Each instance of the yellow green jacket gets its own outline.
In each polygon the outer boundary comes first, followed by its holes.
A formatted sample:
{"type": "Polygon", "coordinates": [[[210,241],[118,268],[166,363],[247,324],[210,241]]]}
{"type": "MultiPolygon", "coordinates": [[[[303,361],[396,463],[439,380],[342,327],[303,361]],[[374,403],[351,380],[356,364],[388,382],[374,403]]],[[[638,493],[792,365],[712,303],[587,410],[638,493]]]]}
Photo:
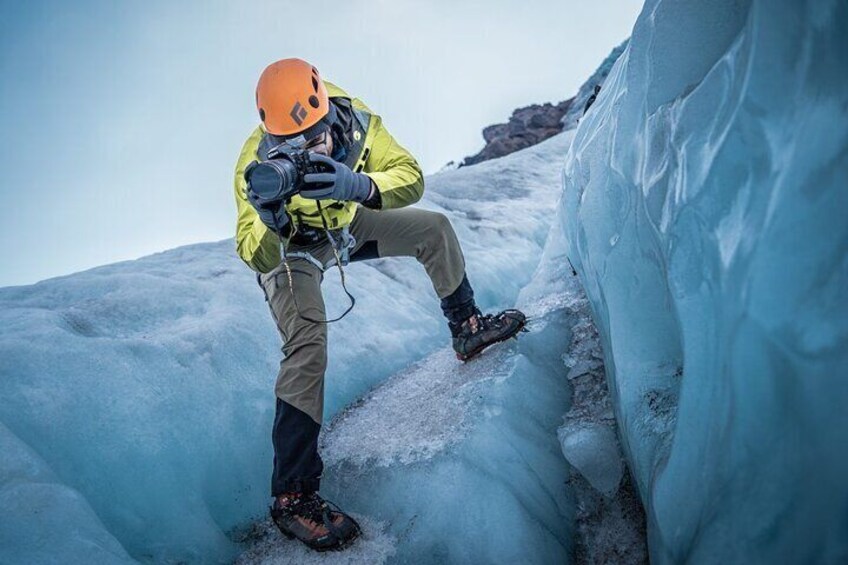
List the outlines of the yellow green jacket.
{"type": "MultiPolygon", "coordinates": [[[[362,172],[371,178],[380,192],[383,209],[400,208],[420,200],[424,190],[423,174],[414,157],[395,140],[383,125],[380,117],[372,112],[361,100],[351,97],[338,87],[324,80],[330,99],[343,98],[348,100],[354,111],[352,139],[353,145],[345,161],[354,171],[362,172]]],[[[261,124],[248,137],[241,150],[235,170],[234,184],[237,209],[236,245],[239,256],[254,271],[268,273],[281,262],[279,237],[264,225],[247,199],[244,172],[249,163],[259,159],[257,152],[265,132],[261,124]]],[[[315,227],[323,227],[321,213],[328,227],[339,228],[349,225],[355,216],[358,204],[354,202],[339,202],[332,200],[320,200],[321,212],[316,201],[295,195],[285,209],[299,222],[315,227]]]]}

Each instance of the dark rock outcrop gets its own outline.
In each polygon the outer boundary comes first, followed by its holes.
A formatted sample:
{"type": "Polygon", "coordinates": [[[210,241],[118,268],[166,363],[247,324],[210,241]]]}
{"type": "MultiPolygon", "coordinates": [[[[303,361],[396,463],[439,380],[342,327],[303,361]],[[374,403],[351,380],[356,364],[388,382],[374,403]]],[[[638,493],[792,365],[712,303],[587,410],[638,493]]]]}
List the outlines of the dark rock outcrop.
{"type": "Polygon", "coordinates": [[[465,158],[460,166],[467,166],[506,155],[538,143],[562,131],[562,119],[568,110],[573,99],[569,99],[555,105],[550,103],[540,105],[536,104],[515,110],[507,123],[491,125],[483,129],[483,135],[486,145],[478,154],[465,158]]]}
{"type": "MultiPolygon", "coordinates": [[[[483,135],[486,145],[480,152],[463,160],[458,166],[467,166],[506,155],[541,142],[566,129],[574,129],[585,111],[590,97],[598,94],[595,87],[603,84],[613,65],[628,45],[629,38],[613,49],[593,75],[581,86],[576,96],[555,105],[550,103],[532,105],[515,110],[507,123],[491,125],[483,129],[483,135]]],[[[455,168],[453,160],[444,168],[455,168]]]]}

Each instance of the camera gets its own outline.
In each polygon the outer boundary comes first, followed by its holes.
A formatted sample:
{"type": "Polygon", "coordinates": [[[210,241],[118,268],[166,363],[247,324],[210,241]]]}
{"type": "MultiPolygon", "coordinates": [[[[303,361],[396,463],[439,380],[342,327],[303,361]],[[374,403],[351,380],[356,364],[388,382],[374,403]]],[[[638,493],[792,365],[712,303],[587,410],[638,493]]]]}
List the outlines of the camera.
{"type": "Polygon", "coordinates": [[[249,164],[245,171],[244,176],[248,186],[248,196],[255,207],[269,209],[276,209],[301,190],[303,183],[303,178],[306,174],[322,172],[319,166],[309,160],[309,150],[290,146],[285,142],[269,150],[267,160],[261,162],[255,161],[249,164]]]}

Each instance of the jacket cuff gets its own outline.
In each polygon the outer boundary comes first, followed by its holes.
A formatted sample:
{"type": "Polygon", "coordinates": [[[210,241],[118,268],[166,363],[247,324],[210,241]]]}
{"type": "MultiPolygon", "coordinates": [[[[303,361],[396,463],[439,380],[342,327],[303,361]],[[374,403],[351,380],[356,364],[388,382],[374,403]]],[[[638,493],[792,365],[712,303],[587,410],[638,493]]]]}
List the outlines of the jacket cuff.
{"type": "Polygon", "coordinates": [[[370,197],[361,202],[364,207],[377,210],[382,209],[382,198],[381,193],[379,189],[376,184],[372,182],[372,191],[370,197]]]}

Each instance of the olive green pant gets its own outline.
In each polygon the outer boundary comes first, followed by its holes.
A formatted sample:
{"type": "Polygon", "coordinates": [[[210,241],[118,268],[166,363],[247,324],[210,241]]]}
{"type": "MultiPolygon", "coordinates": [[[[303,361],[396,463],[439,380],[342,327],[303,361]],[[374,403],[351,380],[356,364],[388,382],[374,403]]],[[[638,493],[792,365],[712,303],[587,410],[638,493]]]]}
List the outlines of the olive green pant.
{"type": "MultiPolygon", "coordinates": [[[[291,272],[292,293],[289,287],[289,279],[284,263],[259,278],[283,341],[283,355],[275,389],[278,398],[307,414],[320,425],[323,419],[324,377],[327,364],[327,325],[303,319],[326,320],[326,314],[321,288],[323,270],[305,258],[291,256],[288,261],[291,272]]],[[[465,274],[465,264],[459,242],[447,217],[440,213],[414,208],[375,211],[360,206],[349,229],[356,242],[350,253],[353,261],[367,258],[404,256],[415,257],[424,267],[439,298],[447,297],[459,287],[465,274]]],[[[325,237],[321,243],[305,246],[291,245],[286,253],[307,252],[325,266],[334,258],[332,247],[325,237]]]]}

